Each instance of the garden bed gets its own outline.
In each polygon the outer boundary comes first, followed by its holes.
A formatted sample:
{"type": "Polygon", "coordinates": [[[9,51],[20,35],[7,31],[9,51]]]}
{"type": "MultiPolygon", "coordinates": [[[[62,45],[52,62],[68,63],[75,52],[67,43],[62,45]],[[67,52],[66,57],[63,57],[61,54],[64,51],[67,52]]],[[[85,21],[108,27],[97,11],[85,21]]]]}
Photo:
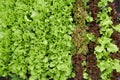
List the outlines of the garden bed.
{"type": "Polygon", "coordinates": [[[120,78],[120,21],[119,0],[111,1],[113,0],[64,0],[51,0],[47,1],[43,0],[25,0],[27,1],[21,0],[22,1],[16,0],[12,0],[8,1],[4,0],[0,2],[0,8],[1,6],[0,13],[0,51],[0,80],[119,80],[120,78]]]}

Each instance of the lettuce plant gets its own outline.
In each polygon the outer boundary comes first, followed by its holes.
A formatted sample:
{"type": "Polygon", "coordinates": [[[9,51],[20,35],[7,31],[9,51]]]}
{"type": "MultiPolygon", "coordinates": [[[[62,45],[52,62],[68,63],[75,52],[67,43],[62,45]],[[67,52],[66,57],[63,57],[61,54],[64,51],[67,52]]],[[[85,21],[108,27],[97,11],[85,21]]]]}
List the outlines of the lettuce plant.
{"type": "MultiPolygon", "coordinates": [[[[119,62],[120,62],[119,60],[112,60],[109,56],[110,53],[114,53],[118,51],[119,51],[118,47],[113,43],[111,38],[110,38],[112,34],[114,29],[115,29],[116,31],[119,26],[118,24],[116,28],[113,28],[113,23],[111,19],[112,18],[108,16],[108,13],[111,12],[112,9],[109,7],[107,7],[108,3],[108,2],[112,2],[114,0],[100,0],[98,4],[98,5],[101,9],[101,12],[99,12],[98,17],[97,23],[98,22],[100,26],[100,30],[101,38],[100,36],[97,40],[98,42],[98,46],[96,46],[95,51],[94,51],[96,55],[98,63],[98,67],[100,68],[101,72],[101,76],[102,80],[110,80],[111,75],[111,71],[112,73],[113,69],[116,69],[119,73],[119,71],[118,67],[120,66],[119,62]]],[[[119,32],[119,29],[118,30],[119,32]]]]}
{"type": "MultiPolygon", "coordinates": [[[[72,72],[71,55],[72,57],[71,51],[73,48],[73,43],[71,39],[71,36],[74,26],[72,22],[71,9],[72,11],[72,2],[74,2],[74,0],[45,0],[12,0],[6,1],[8,0],[4,0],[0,1],[0,53],[0,76],[4,76],[19,77],[23,79],[32,80],[47,80],[51,79],[58,80],[66,80],[66,78],[71,77],[73,73],[72,72]]],[[[16,79],[20,79],[18,78],[13,78],[16,79]]]]}

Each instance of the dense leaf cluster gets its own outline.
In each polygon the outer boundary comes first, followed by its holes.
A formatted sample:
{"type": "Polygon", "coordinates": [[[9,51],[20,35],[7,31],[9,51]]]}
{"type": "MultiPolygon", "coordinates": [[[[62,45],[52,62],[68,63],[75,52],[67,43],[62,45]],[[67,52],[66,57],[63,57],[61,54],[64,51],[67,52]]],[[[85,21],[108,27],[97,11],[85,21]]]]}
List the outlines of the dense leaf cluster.
{"type": "MultiPolygon", "coordinates": [[[[120,25],[118,24],[119,25],[114,25],[113,20],[111,16],[108,15],[112,13],[113,13],[112,8],[108,6],[108,3],[112,3],[114,1],[112,0],[100,0],[97,2],[99,2],[97,6],[101,9],[100,10],[98,14],[97,15],[97,19],[96,21],[98,25],[99,23],[100,28],[99,33],[100,31],[100,36],[97,38],[96,38],[91,34],[89,34],[87,35],[89,40],[94,41],[96,40],[97,46],[95,48],[94,53],[96,56],[98,64],[96,65],[100,68],[101,74],[101,79],[104,80],[110,80],[111,78],[111,74],[113,70],[117,70],[115,71],[120,72],[119,66],[120,68],[120,62],[119,60],[110,58],[109,54],[110,55],[111,53],[118,54],[115,52],[119,52],[119,49],[112,39],[111,36],[113,33],[115,29],[116,31],[120,32],[119,29],[120,31],[120,25]]],[[[88,20],[90,21],[90,19],[91,19],[92,22],[92,20],[90,17],[88,20]]]]}
{"type": "MultiPolygon", "coordinates": [[[[120,72],[119,69],[120,65],[119,63],[120,61],[115,59],[113,61],[109,56],[110,54],[119,51],[119,47],[118,49],[117,45],[114,44],[112,38],[111,40],[111,36],[112,34],[114,29],[112,19],[109,15],[112,9],[110,9],[112,8],[107,6],[108,4],[108,2],[113,2],[113,0],[100,0],[98,4],[98,7],[100,7],[101,11],[99,12],[97,16],[98,18],[97,22],[99,23],[100,27],[100,34],[101,36],[97,39],[98,45],[98,47],[97,45],[94,52],[96,55],[98,63],[98,67],[100,68],[101,72],[101,76],[102,80],[110,80],[112,71],[113,71],[115,68],[117,72],[120,72]]],[[[120,30],[116,28],[119,28],[119,26],[118,24],[117,27],[114,28],[119,31],[120,30]]]]}
{"type": "Polygon", "coordinates": [[[73,44],[71,40],[71,36],[74,26],[72,23],[71,11],[72,9],[72,2],[75,0],[0,0],[0,76],[18,76],[23,79],[36,80],[47,80],[51,79],[58,80],[66,80],[66,78],[72,76],[71,51],[73,48],[73,44]]]}

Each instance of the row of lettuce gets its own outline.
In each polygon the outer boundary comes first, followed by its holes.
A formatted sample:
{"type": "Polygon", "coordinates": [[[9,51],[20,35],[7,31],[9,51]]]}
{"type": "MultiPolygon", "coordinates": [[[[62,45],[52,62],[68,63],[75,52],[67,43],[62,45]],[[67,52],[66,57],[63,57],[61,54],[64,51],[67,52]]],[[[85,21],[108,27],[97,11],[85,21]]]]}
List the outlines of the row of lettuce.
{"type": "Polygon", "coordinates": [[[97,5],[100,9],[100,10],[97,15],[97,20],[95,21],[99,24],[100,28],[99,33],[100,31],[100,35],[99,37],[95,39],[96,38],[92,36],[90,37],[89,35],[89,38],[93,41],[97,41],[97,46],[95,47],[94,54],[96,55],[97,61],[97,65],[100,69],[101,73],[100,74],[101,79],[104,80],[111,80],[111,76],[112,76],[111,74],[113,70],[117,70],[115,71],[120,72],[120,60],[116,59],[114,59],[110,58],[110,54],[112,53],[117,54],[117,51],[118,53],[120,49],[115,44],[111,37],[112,33],[115,31],[116,31],[120,32],[120,25],[118,24],[119,25],[114,25],[112,20],[112,16],[109,16],[110,13],[111,15],[112,8],[108,6],[109,3],[113,3],[114,0],[98,0],[98,5],[97,5]]]}
{"type": "Polygon", "coordinates": [[[71,52],[73,49],[73,44],[71,36],[72,32],[73,32],[74,26],[72,22],[72,4],[75,0],[0,0],[0,76],[8,76],[12,77],[12,80],[22,79],[25,80],[53,80],[65,80],[69,77],[75,76],[73,72],[72,74],[72,64],[71,59],[72,55],[71,52]]]}
{"type": "MultiPolygon", "coordinates": [[[[0,76],[9,76],[14,80],[47,80],[65,80],[70,77],[74,77],[74,73],[71,58],[73,54],[72,53],[74,49],[74,44],[72,40],[72,37],[73,31],[75,27],[72,16],[73,4],[76,0],[8,0],[1,0],[0,3],[0,57],[0,76]]],[[[93,37],[95,36],[87,33],[89,41],[97,41],[97,45],[95,49],[94,53],[96,56],[98,64],[96,65],[100,68],[102,80],[110,80],[111,73],[115,68],[119,73],[120,61],[116,59],[114,59],[114,60],[109,57],[110,53],[119,52],[119,48],[114,44],[111,38],[111,34],[112,34],[114,30],[120,32],[120,25],[114,26],[110,16],[107,14],[110,13],[112,9],[108,6],[107,8],[108,2],[113,2],[113,0],[97,0],[99,1],[98,6],[101,10],[100,11],[97,15],[97,23],[99,23],[100,27],[100,35],[102,35],[98,38],[93,37]]],[[[85,71],[83,74],[86,79],[88,79],[88,75],[85,71]]],[[[88,16],[86,21],[92,21],[92,17],[88,16]]],[[[90,0],[85,0],[84,3],[88,2],[90,0]]]]}

